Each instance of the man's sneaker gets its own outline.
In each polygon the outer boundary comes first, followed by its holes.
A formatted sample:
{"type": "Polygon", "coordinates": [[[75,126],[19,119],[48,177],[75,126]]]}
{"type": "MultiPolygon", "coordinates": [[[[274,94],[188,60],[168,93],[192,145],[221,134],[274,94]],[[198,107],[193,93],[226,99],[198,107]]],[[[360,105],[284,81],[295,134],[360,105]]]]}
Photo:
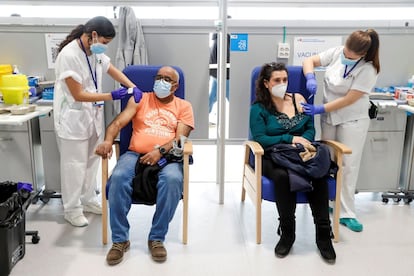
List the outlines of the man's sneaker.
{"type": "Polygon", "coordinates": [[[78,227],[84,227],[88,225],[88,221],[84,215],[82,214],[78,214],[74,215],[70,214],[65,214],[64,216],[65,220],[66,220],[72,225],[78,227]]]}
{"type": "Polygon", "coordinates": [[[115,265],[121,262],[123,259],[124,252],[128,251],[130,247],[130,241],[126,241],[126,242],[117,243],[113,243],[113,244],[106,257],[106,262],[107,260],[108,265],[115,265]]]}
{"type": "Polygon", "coordinates": [[[83,207],[83,211],[86,212],[92,213],[100,215],[102,214],[102,208],[101,204],[97,203],[91,203],[87,205],[84,205],[83,207]]]}
{"type": "Polygon", "coordinates": [[[167,252],[163,244],[163,242],[159,241],[148,241],[148,247],[151,253],[152,259],[157,262],[163,262],[166,260],[167,256],[167,252]]]}

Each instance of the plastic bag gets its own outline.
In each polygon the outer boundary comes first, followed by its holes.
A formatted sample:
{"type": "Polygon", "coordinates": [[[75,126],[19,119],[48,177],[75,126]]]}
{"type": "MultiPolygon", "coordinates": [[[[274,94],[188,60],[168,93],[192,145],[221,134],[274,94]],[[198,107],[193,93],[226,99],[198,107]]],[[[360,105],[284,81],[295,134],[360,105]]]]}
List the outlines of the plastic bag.
{"type": "Polygon", "coordinates": [[[13,225],[16,221],[18,222],[28,205],[25,204],[30,197],[32,189],[31,183],[15,182],[5,181],[7,182],[0,182],[0,226],[8,226],[13,225]]]}

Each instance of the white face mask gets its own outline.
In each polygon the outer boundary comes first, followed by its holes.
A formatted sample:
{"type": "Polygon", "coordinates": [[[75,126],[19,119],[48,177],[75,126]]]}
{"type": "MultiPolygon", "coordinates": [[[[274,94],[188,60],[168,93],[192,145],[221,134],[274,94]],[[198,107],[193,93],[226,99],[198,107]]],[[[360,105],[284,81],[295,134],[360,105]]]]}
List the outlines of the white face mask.
{"type": "Polygon", "coordinates": [[[281,83],[283,84],[280,84],[273,86],[271,92],[273,96],[283,99],[285,95],[287,88],[287,84],[281,83]]]}

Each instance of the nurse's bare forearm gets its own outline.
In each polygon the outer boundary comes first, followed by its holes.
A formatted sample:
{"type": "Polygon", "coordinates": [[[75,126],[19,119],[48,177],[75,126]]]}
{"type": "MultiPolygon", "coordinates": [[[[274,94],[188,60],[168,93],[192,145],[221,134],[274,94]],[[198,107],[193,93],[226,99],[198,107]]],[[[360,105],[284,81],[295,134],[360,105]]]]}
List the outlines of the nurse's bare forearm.
{"type": "Polygon", "coordinates": [[[107,101],[112,100],[112,96],[111,93],[94,93],[86,91],[84,89],[79,82],[75,81],[73,78],[69,77],[65,79],[65,82],[70,92],[75,100],[81,102],[88,102],[107,101]]]}
{"type": "Polygon", "coordinates": [[[318,55],[316,55],[305,59],[302,64],[303,68],[303,73],[306,77],[306,74],[310,73],[314,73],[314,68],[317,67],[321,66],[320,61],[320,59],[318,55]]]}
{"type": "Polygon", "coordinates": [[[80,93],[75,97],[74,97],[76,101],[85,102],[91,102],[104,101],[108,101],[112,100],[112,96],[111,93],[90,93],[85,91],[81,93],[80,93]]]}
{"type": "Polygon", "coordinates": [[[109,68],[108,73],[113,79],[127,87],[135,87],[136,85],[124,74],[118,69],[111,64],[109,68]]]}
{"type": "Polygon", "coordinates": [[[355,90],[351,90],[344,96],[336,99],[330,102],[324,104],[325,112],[329,112],[340,109],[347,106],[351,105],[361,98],[364,94],[363,92],[355,90]]]}
{"type": "Polygon", "coordinates": [[[314,68],[313,61],[309,58],[310,59],[305,59],[303,62],[303,73],[306,77],[306,74],[310,73],[314,73],[314,68]]]}

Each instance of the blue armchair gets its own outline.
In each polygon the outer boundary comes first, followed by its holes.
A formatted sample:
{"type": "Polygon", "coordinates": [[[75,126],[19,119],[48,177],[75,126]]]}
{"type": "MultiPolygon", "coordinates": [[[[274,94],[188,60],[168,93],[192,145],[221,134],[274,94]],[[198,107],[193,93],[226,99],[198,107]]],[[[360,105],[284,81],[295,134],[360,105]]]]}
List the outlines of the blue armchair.
{"type": "MultiPolygon", "coordinates": [[[[124,74],[144,92],[153,91],[154,78],[161,66],[137,65],[130,65],[123,70],[124,74]]],[[[183,193],[182,197],[183,203],[183,223],[182,242],[187,245],[188,235],[188,211],[189,177],[189,166],[193,150],[191,141],[187,140],[184,145],[183,172],[184,172],[183,189],[183,193]]],[[[106,189],[107,189],[106,184],[111,172],[108,167],[108,159],[102,159],[102,240],[103,244],[107,244],[108,212],[106,189]]],[[[130,123],[121,130],[119,137],[119,141],[115,141],[115,152],[116,158],[118,161],[120,155],[127,151],[129,146],[130,140],[132,133],[132,123],[130,123]]],[[[185,85],[183,72],[180,68],[173,66],[176,69],[180,76],[179,81],[179,87],[175,93],[175,95],[183,99],[185,95],[185,85]]],[[[121,100],[121,111],[125,108],[130,97],[127,97],[121,100]]],[[[133,202],[134,204],[138,204],[137,202],[133,202]]]]}
{"type": "MultiPolygon", "coordinates": [[[[244,141],[245,152],[242,185],[242,194],[241,199],[243,203],[247,193],[253,202],[256,209],[256,243],[261,244],[261,202],[264,200],[275,202],[274,182],[262,175],[262,158],[264,151],[260,144],[252,140],[244,141]]],[[[322,142],[326,143],[330,148],[332,157],[338,166],[338,170],[335,176],[331,176],[328,181],[329,187],[329,199],[334,201],[333,216],[333,225],[334,241],[339,242],[339,221],[340,199],[342,176],[342,162],[343,154],[351,154],[351,149],[340,143],[335,141],[328,140],[322,142]]],[[[287,66],[288,72],[288,86],[287,91],[300,92],[306,99],[310,96],[306,88],[306,80],[303,74],[301,66],[287,66]]],[[[255,83],[260,71],[261,66],[253,69],[251,77],[251,90],[250,99],[252,104],[255,98],[255,83]]],[[[308,203],[306,193],[297,192],[297,203],[308,203]]],[[[313,96],[309,103],[313,103],[313,96]]]]}

